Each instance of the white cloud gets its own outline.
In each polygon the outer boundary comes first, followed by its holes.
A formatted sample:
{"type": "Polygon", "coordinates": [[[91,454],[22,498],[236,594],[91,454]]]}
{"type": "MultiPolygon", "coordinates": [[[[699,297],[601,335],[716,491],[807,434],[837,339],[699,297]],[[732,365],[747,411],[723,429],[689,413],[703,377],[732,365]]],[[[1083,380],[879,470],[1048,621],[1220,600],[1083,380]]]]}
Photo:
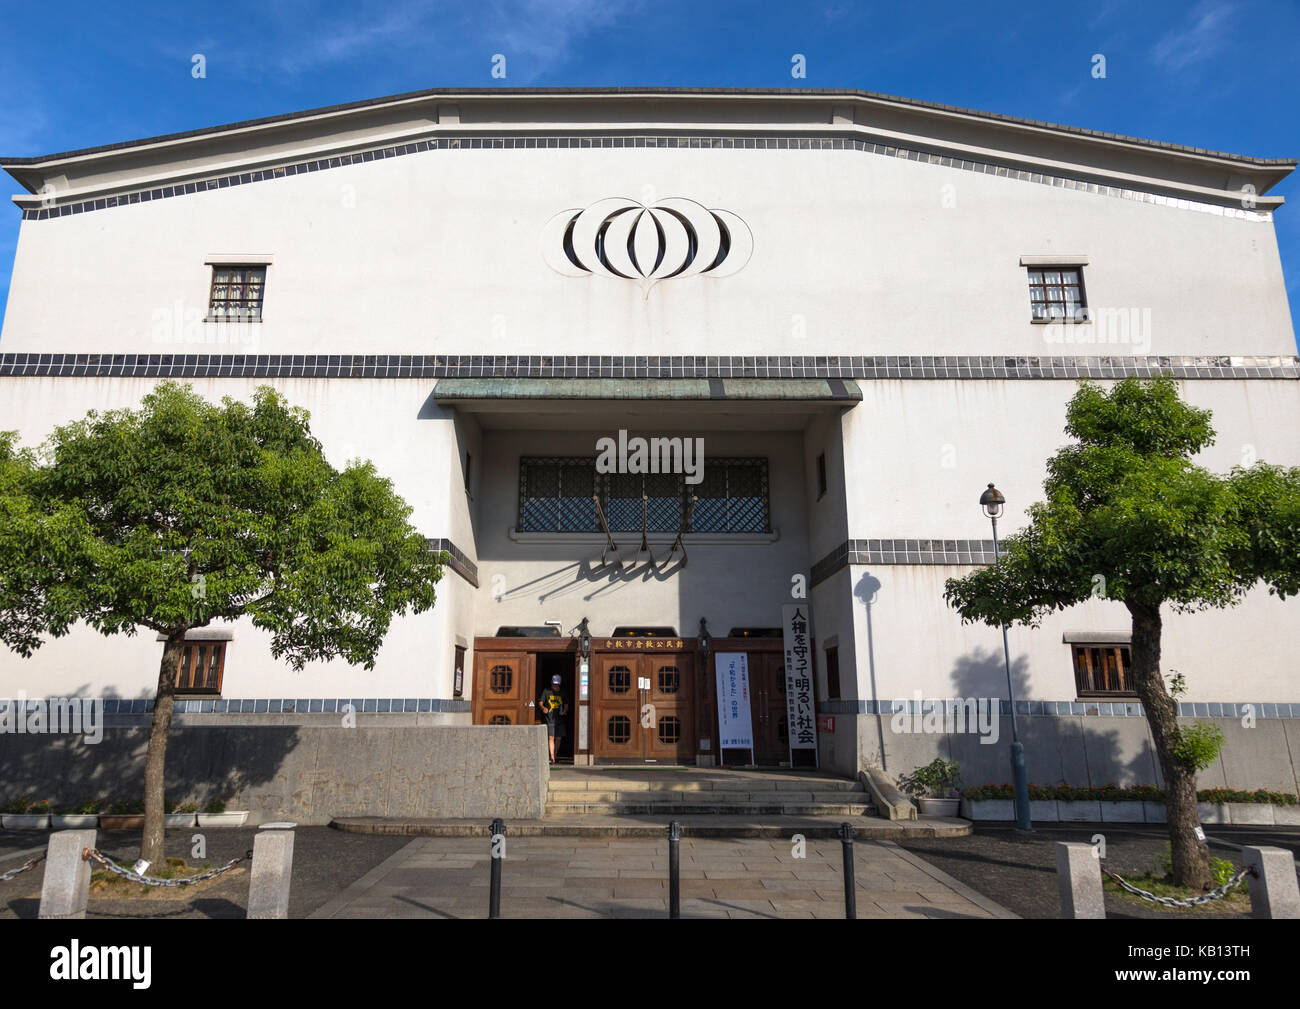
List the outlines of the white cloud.
{"type": "Polygon", "coordinates": [[[1229,29],[1233,26],[1232,18],[1237,8],[1235,4],[1218,2],[1218,0],[1202,0],[1191,12],[1187,23],[1166,33],[1153,47],[1151,53],[1156,63],[1172,71],[1177,71],[1210,58],[1224,46],[1229,29]]]}
{"type": "Polygon", "coordinates": [[[225,72],[244,79],[296,78],[348,64],[391,67],[403,63],[422,62],[435,72],[453,70],[471,62],[481,64],[484,83],[524,83],[554,70],[570,59],[577,42],[588,33],[605,28],[637,11],[641,4],[616,5],[604,0],[496,0],[436,5],[414,0],[379,5],[362,3],[344,10],[312,0],[289,0],[269,6],[261,16],[231,23],[219,39],[203,44],[178,42],[173,31],[163,47],[174,57],[179,44],[186,52],[206,52],[211,72],[225,72]],[[508,78],[498,82],[488,77],[493,54],[506,55],[508,78]]]}

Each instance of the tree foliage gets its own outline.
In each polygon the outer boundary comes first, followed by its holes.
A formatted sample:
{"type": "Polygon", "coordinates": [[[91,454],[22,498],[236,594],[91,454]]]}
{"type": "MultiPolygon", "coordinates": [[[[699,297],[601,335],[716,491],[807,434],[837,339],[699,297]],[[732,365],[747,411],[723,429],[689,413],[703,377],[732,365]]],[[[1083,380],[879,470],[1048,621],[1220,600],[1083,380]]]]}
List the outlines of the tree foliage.
{"type": "Polygon", "coordinates": [[[443,558],[428,552],[425,539],[408,522],[410,509],[369,463],[354,462],[341,471],[332,468],[309,430],[307,412],[289,406],[270,386],[257,389],[251,405],[227,398],[217,407],[188,388],[165,382],[144,398],[141,409],[94,413],[57,429],[40,452],[17,451],[12,433],[0,438],[0,640],[28,656],[46,635],[61,636],[79,619],[106,634],[133,633],[140,626],[165,634],[244,616],[271,635],[273,653],[300,669],[306,661],[336,657],[370,668],[394,614],[431,608],[443,558]]]}
{"type": "Polygon", "coordinates": [[[1179,612],[1234,605],[1260,580],[1282,598],[1300,592],[1300,471],[1259,463],[1218,477],[1190,459],[1215,440],[1208,411],[1182,403],[1172,379],[1120,381],[1110,392],[1084,382],[1068,407],[1066,433],[1078,440],[1049,459],[1044,501],[1029,507],[1027,528],[1002,540],[1002,563],[947,582],[945,596],[966,621],[1036,625],[1044,614],[1079,604],[1097,595],[1098,574],[1104,579],[1104,598],[1156,606],[1168,602],[1179,612]]]}
{"type": "Polygon", "coordinates": [[[353,462],[340,472],[330,465],[309,429],[307,412],[290,406],[270,386],[257,389],[251,405],[227,398],[217,407],[188,388],[165,381],[144,397],[140,410],[92,411],[81,420],[57,428],[40,451],[19,450],[15,433],[0,433],[0,640],[25,657],[81,621],[107,635],[147,628],[164,636],[145,769],[145,826],[140,857],[160,865],[163,858],[163,786],[166,743],[186,632],[213,622],[246,618],[270,635],[272,654],[299,670],[309,661],[336,658],[371,669],[393,616],[432,608],[446,555],[430,553],[424,537],[409,524],[410,509],[368,462],[353,462]]]}
{"type": "Polygon", "coordinates": [[[1176,882],[1201,887],[1209,880],[1208,852],[1197,840],[1195,773],[1217,754],[1213,729],[1180,728],[1176,703],[1166,689],[1159,667],[1163,605],[1185,612],[1236,605],[1256,583],[1284,599],[1300,591],[1300,470],[1259,463],[1217,476],[1192,460],[1215,440],[1209,412],[1182,402],[1172,379],[1122,380],[1109,390],[1084,382],[1067,408],[1066,433],[1076,440],[1048,460],[1044,500],[1029,507],[1027,527],[1004,540],[1001,562],[945,583],[945,597],[966,622],[1034,625],[1047,613],[1073,607],[1097,596],[1122,602],[1132,614],[1131,674],[1149,724],[1169,796],[1169,822],[1176,882]]]}

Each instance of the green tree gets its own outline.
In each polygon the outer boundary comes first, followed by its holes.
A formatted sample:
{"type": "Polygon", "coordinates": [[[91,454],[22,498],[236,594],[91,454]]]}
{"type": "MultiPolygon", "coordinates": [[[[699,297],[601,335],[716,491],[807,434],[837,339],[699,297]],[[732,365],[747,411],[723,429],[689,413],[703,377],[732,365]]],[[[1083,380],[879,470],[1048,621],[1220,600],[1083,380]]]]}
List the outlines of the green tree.
{"type": "Polygon", "coordinates": [[[0,434],[0,641],[26,657],[48,636],[61,636],[80,620],[106,635],[149,630],[164,636],[145,770],[145,826],[140,857],[162,866],[165,751],[184,640],[191,629],[244,617],[270,634],[272,653],[300,671],[307,661],[337,658],[370,669],[394,615],[432,608],[445,556],[428,551],[426,540],[409,524],[410,509],[369,463],[353,462],[340,472],[328,463],[302,409],[290,407],[270,386],[257,389],[250,405],[226,398],[219,407],[206,401],[187,386],[163,382],[144,398],[140,410],[92,411],[82,420],[57,428],[40,452],[19,451],[15,433],[0,434]]]}
{"type": "Polygon", "coordinates": [[[1160,669],[1162,606],[1181,612],[1234,605],[1259,581],[1283,599],[1300,591],[1300,470],[1259,464],[1220,477],[1191,462],[1193,456],[1215,440],[1209,412],[1183,403],[1171,378],[1118,381],[1109,392],[1085,381],[1068,405],[1066,433],[1077,440],[1049,459],[1044,501],[1028,508],[1029,526],[1005,540],[1001,563],[946,582],[945,597],[967,622],[1035,625],[1044,613],[1081,604],[1094,595],[1097,574],[1104,578],[1105,597],[1123,602],[1132,618],[1132,675],[1150,727],[1166,786],[1168,821],[1176,884],[1201,888],[1209,883],[1208,849],[1197,840],[1196,763],[1178,730],[1176,703],[1167,690],[1160,669]]]}

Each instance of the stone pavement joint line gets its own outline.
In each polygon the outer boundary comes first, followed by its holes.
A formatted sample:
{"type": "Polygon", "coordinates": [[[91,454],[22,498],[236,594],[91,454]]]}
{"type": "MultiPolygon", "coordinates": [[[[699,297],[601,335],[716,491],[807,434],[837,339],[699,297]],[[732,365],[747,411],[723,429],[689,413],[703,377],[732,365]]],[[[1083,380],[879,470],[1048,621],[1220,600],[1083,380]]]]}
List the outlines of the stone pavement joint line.
{"type": "MultiPolygon", "coordinates": [[[[669,900],[666,837],[658,845],[573,837],[560,846],[553,838],[507,837],[502,872],[502,917],[551,918],[667,917],[669,900]]],[[[683,917],[734,918],[844,917],[841,849],[838,844],[807,845],[807,858],[793,859],[790,838],[684,838],[681,843],[683,917]]],[[[418,837],[309,916],[313,918],[487,918],[491,858],[485,837],[418,837]]],[[[1009,918],[1015,915],[889,841],[867,841],[854,844],[857,913],[861,918],[1009,918]]]]}

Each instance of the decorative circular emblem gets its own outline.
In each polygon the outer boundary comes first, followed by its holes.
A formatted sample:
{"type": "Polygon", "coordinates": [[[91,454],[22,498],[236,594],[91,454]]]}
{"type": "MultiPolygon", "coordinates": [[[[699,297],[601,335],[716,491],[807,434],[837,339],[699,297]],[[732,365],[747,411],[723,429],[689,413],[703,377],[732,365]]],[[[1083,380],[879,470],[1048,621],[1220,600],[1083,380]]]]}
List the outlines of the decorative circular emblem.
{"type": "Polygon", "coordinates": [[[687,198],[668,198],[649,206],[627,198],[606,198],[584,209],[568,209],[552,217],[542,229],[542,253],[547,264],[566,276],[600,275],[628,279],[658,280],[699,275],[718,277],[733,275],[746,265],[753,251],[753,237],[746,223],[730,211],[709,209],[687,198]]]}

